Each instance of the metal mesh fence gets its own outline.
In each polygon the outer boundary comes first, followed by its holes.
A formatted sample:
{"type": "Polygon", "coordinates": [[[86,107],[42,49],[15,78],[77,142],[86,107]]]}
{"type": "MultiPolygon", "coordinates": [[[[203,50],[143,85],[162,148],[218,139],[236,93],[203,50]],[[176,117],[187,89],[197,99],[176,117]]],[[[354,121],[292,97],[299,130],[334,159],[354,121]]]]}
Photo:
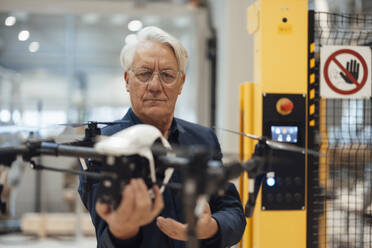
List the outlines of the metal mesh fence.
{"type": "Polygon", "coordinates": [[[362,15],[344,15],[332,13],[322,12],[315,12],[315,40],[318,47],[324,45],[372,45],[372,16],[362,15]]]}
{"type": "MultiPolygon", "coordinates": [[[[342,248],[372,248],[372,99],[318,99],[319,113],[320,150],[327,154],[327,158],[321,158],[315,165],[309,180],[314,180],[315,192],[310,203],[309,210],[314,212],[312,221],[316,227],[316,232],[312,233],[312,240],[311,247],[342,248]]],[[[372,46],[372,16],[347,15],[319,12],[315,12],[314,21],[316,52],[316,68],[317,82],[319,86],[320,47],[326,45],[339,45],[372,46]]]]}

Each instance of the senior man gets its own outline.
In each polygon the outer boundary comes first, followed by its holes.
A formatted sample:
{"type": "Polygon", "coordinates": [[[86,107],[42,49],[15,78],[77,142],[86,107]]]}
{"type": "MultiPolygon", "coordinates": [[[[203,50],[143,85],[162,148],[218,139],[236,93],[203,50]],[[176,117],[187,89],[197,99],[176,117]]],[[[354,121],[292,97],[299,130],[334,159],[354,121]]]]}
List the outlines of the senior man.
{"type": "MultiPolygon", "coordinates": [[[[137,35],[137,41],[124,46],[121,53],[120,57],[124,72],[126,88],[130,95],[131,107],[123,118],[126,122],[104,128],[103,135],[110,135],[134,125],[143,123],[155,126],[171,144],[184,145],[203,145],[214,151],[214,159],[220,160],[222,156],[219,144],[215,134],[211,129],[173,117],[177,97],[181,94],[185,79],[185,71],[188,55],[181,43],[171,35],[156,27],[148,27],[141,30],[137,35]]],[[[80,184],[79,191],[83,202],[90,212],[92,220],[96,230],[97,246],[102,247],[180,248],[185,246],[187,226],[184,221],[181,195],[167,188],[161,195],[157,186],[152,187],[156,198],[152,201],[143,179],[132,179],[122,192],[122,201],[117,209],[113,209],[106,204],[97,202],[98,184],[93,184],[91,190],[83,193],[80,184]]],[[[229,184],[224,196],[212,196],[197,224],[197,234],[202,247],[211,247],[215,248],[230,246],[238,242],[241,238],[246,224],[239,196],[234,185],[229,184]]],[[[181,174],[176,170],[171,178],[171,182],[181,182],[181,174]]]]}

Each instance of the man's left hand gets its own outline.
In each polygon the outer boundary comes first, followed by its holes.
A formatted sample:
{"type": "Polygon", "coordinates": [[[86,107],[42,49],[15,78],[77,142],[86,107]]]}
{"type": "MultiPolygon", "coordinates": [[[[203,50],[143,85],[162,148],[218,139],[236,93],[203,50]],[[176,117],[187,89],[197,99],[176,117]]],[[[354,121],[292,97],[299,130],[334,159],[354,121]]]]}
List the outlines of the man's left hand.
{"type": "MultiPolygon", "coordinates": [[[[187,241],[187,224],[184,224],[170,218],[166,218],[159,216],[157,219],[157,225],[161,231],[171,238],[177,240],[187,241]]],[[[203,213],[200,217],[197,223],[197,233],[198,239],[205,239],[210,238],[217,233],[218,229],[218,225],[215,219],[211,217],[211,212],[210,207],[207,202],[203,213]]]]}

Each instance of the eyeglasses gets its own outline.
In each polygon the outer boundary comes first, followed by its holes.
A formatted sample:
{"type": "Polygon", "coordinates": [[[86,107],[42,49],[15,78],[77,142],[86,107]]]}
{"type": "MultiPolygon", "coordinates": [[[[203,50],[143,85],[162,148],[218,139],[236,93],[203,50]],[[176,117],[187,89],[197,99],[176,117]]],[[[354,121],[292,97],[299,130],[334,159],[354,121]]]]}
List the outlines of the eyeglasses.
{"type": "Polygon", "coordinates": [[[179,74],[181,73],[180,71],[176,71],[169,69],[163,70],[159,72],[156,72],[152,70],[145,68],[137,68],[133,69],[128,69],[133,72],[135,76],[139,81],[143,83],[147,83],[151,81],[153,79],[154,75],[154,74],[158,74],[159,77],[161,81],[165,84],[170,84],[174,83],[177,79],[179,74]]]}

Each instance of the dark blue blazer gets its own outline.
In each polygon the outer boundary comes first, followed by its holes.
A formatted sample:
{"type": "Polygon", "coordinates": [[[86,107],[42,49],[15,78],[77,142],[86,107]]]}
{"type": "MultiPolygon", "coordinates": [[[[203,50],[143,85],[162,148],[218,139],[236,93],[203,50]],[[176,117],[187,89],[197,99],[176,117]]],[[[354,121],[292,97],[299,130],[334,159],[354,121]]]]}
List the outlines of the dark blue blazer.
{"type": "MultiPolygon", "coordinates": [[[[90,213],[92,221],[95,227],[98,247],[125,247],[152,248],[156,247],[163,248],[181,248],[186,247],[185,242],[174,240],[170,238],[160,231],[156,224],[156,220],[149,224],[140,228],[138,235],[128,240],[120,240],[115,238],[110,232],[107,223],[95,212],[95,207],[98,191],[98,183],[94,183],[88,192],[82,190],[86,180],[81,177],[80,180],[79,191],[82,201],[90,213]]],[[[201,240],[201,247],[219,248],[230,246],[239,242],[243,234],[245,228],[246,222],[238,192],[233,184],[229,184],[223,196],[212,196],[209,202],[211,208],[212,216],[218,223],[219,230],[211,239],[201,240]]],[[[168,140],[171,144],[182,145],[202,145],[214,151],[214,159],[221,160],[222,156],[220,146],[216,136],[212,129],[208,128],[176,118],[174,118],[168,140]]],[[[179,193],[167,188],[163,193],[164,203],[164,208],[159,216],[168,217],[184,223],[182,200],[179,193]]],[[[142,122],[135,115],[130,108],[127,113],[123,118],[126,122],[105,127],[101,130],[103,135],[111,135],[119,131],[142,122]]],[[[174,182],[180,182],[181,175],[176,170],[171,179],[174,182]]]]}

